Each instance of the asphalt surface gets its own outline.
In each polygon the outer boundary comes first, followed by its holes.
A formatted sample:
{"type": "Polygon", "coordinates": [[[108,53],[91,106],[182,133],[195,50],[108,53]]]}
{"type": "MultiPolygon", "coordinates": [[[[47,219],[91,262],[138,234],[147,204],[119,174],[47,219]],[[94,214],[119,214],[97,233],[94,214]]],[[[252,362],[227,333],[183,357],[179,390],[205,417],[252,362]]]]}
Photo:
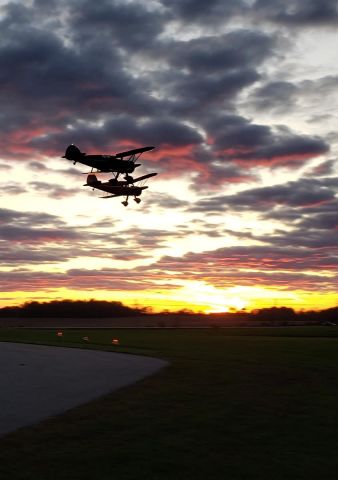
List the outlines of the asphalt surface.
{"type": "Polygon", "coordinates": [[[72,348],[54,347],[0,342],[0,436],[12,432],[23,426],[28,426],[109,393],[115,390],[133,383],[154,373],[168,364],[163,360],[133,355],[72,348]]]}

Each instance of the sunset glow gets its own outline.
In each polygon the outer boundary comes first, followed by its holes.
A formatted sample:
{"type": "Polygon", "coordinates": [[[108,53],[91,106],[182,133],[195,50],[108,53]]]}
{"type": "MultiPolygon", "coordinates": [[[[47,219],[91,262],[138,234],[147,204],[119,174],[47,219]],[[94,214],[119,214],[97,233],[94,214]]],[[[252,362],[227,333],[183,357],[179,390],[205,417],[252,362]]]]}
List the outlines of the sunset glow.
{"type": "MultiPolygon", "coordinates": [[[[1,90],[0,171],[2,175],[0,214],[0,306],[17,305],[33,300],[43,302],[54,299],[109,300],[161,311],[229,312],[284,305],[299,310],[317,310],[337,306],[338,155],[337,112],[338,58],[331,46],[338,43],[338,15],[319,15],[321,2],[283,2],[198,2],[193,9],[191,2],[96,2],[76,0],[68,2],[20,3],[0,1],[0,19],[4,41],[0,46],[1,90]],[[149,180],[138,205],[130,197],[128,208],[121,204],[123,198],[99,199],[100,193],[84,186],[90,167],[61,158],[71,142],[88,154],[110,154],[146,145],[157,146],[153,151],[145,152],[135,174],[159,173],[149,180]]],[[[113,175],[96,174],[104,182],[113,175]]]]}

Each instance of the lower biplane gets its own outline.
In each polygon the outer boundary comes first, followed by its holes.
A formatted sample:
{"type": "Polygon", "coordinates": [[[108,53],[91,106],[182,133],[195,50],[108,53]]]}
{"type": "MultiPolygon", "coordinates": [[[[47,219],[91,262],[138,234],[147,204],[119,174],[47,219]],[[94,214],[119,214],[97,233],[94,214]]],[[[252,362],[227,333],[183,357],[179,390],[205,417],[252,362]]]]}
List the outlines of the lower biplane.
{"type": "Polygon", "coordinates": [[[68,160],[73,161],[73,164],[80,163],[91,167],[91,173],[95,168],[98,172],[109,173],[115,173],[117,178],[121,174],[129,174],[133,172],[135,168],[141,165],[140,163],[136,163],[144,152],[154,149],[155,147],[151,146],[139,148],[114,154],[115,155],[104,155],[100,154],[96,155],[88,155],[80,150],[76,145],[72,144],[67,147],[65,154],[62,158],[66,158],[68,160]]]}
{"type": "Polygon", "coordinates": [[[128,200],[129,196],[134,197],[134,201],[137,203],[141,202],[140,196],[144,190],[148,188],[148,186],[142,185],[134,185],[135,183],[142,182],[158,174],[156,173],[151,173],[134,179],[127,175],[126,180],[122,181],[117,180],[117,178],[113,178],[106,182],[99,181],[95,174],[89,174],[87,178],[87,183],[83,186],[89,186],[95,189],[103,191],[109,194],[99,198],[112,198],[121,196],[125,196],[127,198],[121,203],[125,206],[129,205],[128,204],[128,200]]]}

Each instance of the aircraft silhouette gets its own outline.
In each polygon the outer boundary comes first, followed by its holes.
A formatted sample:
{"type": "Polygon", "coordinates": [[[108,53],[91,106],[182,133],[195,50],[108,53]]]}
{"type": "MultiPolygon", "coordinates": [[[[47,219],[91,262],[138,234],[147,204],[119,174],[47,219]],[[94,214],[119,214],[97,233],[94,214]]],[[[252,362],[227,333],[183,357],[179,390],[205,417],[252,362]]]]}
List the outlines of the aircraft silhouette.
{"type": "Polygon", "coordinates": [[[144,152],[149,151],[155,148],[154,146],[143,147],[123,152],[117,153],[114,155],[101,155],[103,154],[88,155],[80,150],[76,145],[72,144],[67,147],[65,154],[62,158],[73,161],[74,166],[77,162],[88,166],[100,172],[106,173],[115,172],[117,178],[120,173],[128,174],[133,172],[135,168],[141,165],[140,163],[135,163],[144,152]],[[123,159],[127,158],[127,160],[123,159]]]}
{"type": "Polygon", "coordinates": [[[158,174],[156,173],[151,173],[134,179],[128,179],[124,181],[119,181],[115,178],[110,179],[109,181],[105,182],[98,180],[95,174],[89,174],[87,178],[87,183],[83,186],[88,186],[111,194],[111,195],[100,197],[103,198],[111,198],[121,196],[126,196],[126,200],[121,203],[125,206],[129,205],[128,204],[128,200],[129,196],[134,196],[134,201],[139,204],[142,200],[138,197],[142,194],[143,190],[149,188],[146,186],[135,186],[134,184],[147,179],[158,174]]]}

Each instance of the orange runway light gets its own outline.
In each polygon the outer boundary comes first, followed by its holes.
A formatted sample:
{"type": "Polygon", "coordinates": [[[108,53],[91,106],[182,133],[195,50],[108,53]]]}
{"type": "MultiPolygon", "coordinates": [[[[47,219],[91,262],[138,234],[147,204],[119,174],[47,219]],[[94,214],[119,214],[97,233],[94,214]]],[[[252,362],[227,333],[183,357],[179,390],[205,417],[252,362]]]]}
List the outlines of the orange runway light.
{"type": "Polygon", "coordinates": [[[112,344],[117,345],[119,345],[120,341],[119,343],[119,339],[114,338],[113,340],[112,338],[112,344]]]}
{"type": "Polygon", "coordinates": [[[62,331],[58,331],[57,334],[58,337],[62,337],[63,336],[63,332],[62,331]]]}

